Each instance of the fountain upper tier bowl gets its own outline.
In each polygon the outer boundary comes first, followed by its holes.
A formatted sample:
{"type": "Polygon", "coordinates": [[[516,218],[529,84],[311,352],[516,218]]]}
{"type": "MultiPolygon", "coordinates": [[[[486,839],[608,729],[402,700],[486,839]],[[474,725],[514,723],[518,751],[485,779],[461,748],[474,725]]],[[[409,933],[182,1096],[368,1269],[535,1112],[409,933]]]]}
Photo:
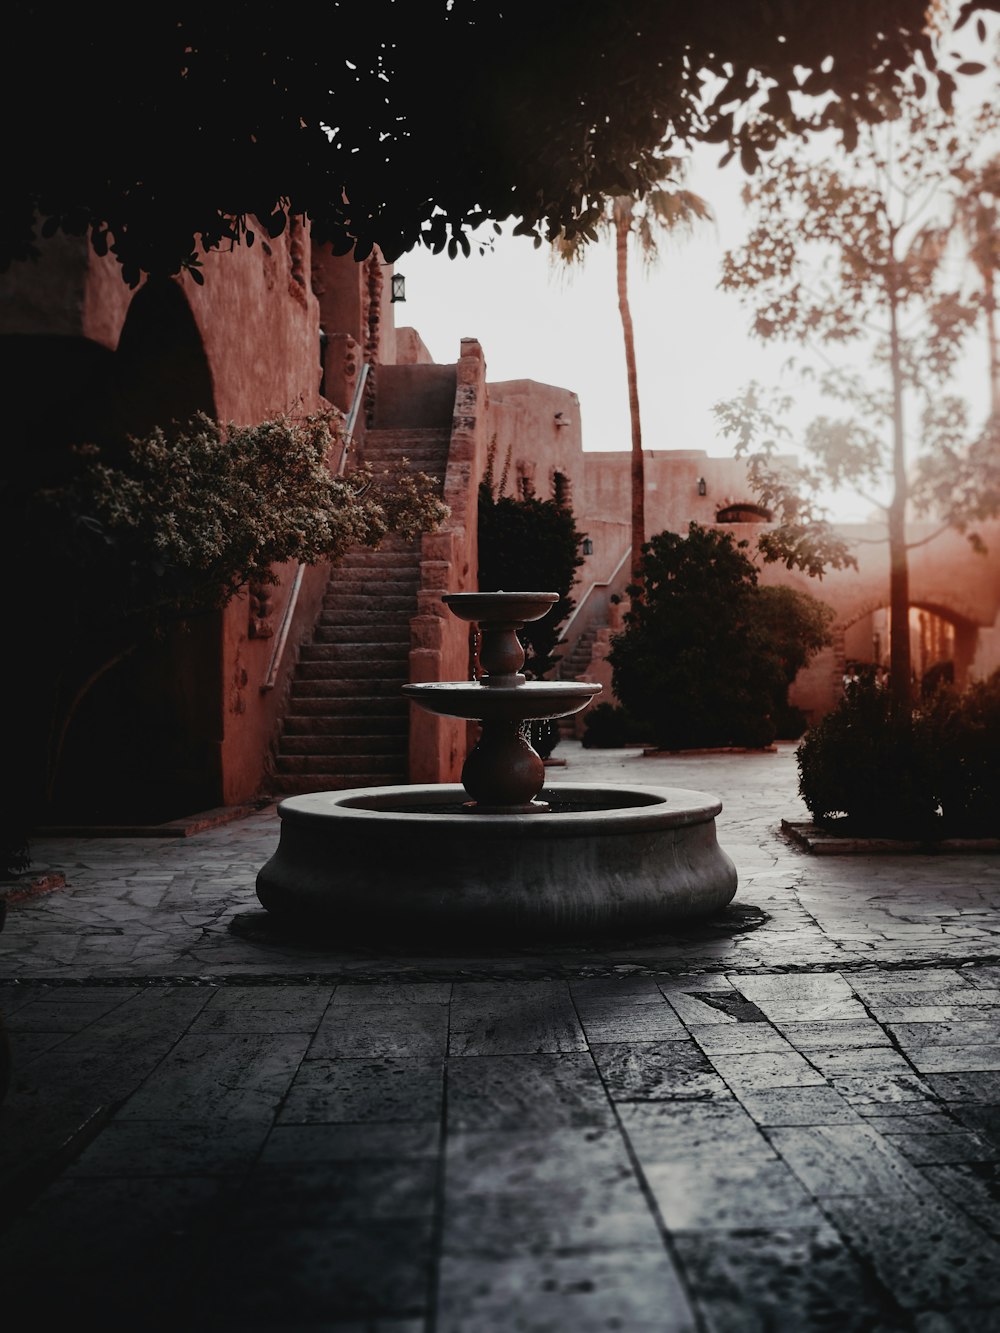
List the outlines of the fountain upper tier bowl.
{"type": "Polygon", "coordinates": [[[519,686],[491,686],[474,682],[433,682],[403,686],[403,692],[422,708],[436,714],[469,720],[521,722],[564,717],[579,712],[601,689],[600,684],[568,681],[528,681],[519,686]]]}

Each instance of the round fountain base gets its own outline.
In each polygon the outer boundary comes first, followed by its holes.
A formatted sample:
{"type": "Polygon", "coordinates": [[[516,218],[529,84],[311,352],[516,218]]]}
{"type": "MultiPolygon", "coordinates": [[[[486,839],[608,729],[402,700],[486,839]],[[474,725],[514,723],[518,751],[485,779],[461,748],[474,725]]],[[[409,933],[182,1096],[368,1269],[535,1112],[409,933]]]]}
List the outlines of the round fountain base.
{"type": "Polygon", "coordinates": [[[669,930],[671,925],[716,913],[733,899],[737,886],[736,866],[717,843],[715,821],[722,803],[709,793],[676,788],[559,784],[540,793],[551,809],[523,814],[483,814],[467,809],[468,794],[460,784],[351,789],[289,797],[278,805],[281,827],[278,849],[257,875],[257,896],[269,913],[295,924],[316,924],[344,939],[365,938],[467,940],[471,943],[608,937],[669,930]]]}

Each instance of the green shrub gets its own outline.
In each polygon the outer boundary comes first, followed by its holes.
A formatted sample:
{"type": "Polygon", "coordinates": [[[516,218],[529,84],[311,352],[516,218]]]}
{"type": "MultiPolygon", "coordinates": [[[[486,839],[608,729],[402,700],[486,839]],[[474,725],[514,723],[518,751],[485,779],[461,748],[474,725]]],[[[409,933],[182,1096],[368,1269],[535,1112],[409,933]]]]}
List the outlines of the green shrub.
{"type": "Polygon", "coordinates": [[[808,718],[803,710],[786,702],[778,705],[775,714],[775,722],[776,740],[798,740],[803,736],[808,726],[808,718]]]}
{"type": "Polygon", "coordinates": [[[518,634],[526,653],[524,673],[529,679],[541,679],[552,672],[558,660],[555,650],[563,625],[575,606],[570,593],[583,560],[580,550],[585,534],[579,531],[571,507],[553,499],[543,500],[530,493],[517,498],[503,494],[509,466],[509,456],[498,480],[494,475],[496,444],[495,437],[488,451],[486,470],[478,489],[478,588],[483,591],[554,591],[560,599],[544,617],[523,626],[518,634]]]}
{"type": "Polygon", "coordinates": [[[864,835],[936,840],[947,836],[995,836],[1000,834],[1000,672],[962,694],[942,686],[901,718],[893,708],[889,690],[868,672],[850,685],[838,706],[806,733],[797,750],[800,793],[814,820],[823,826],[864,835]]]}
{"type": "Polygon", "coordinates": [[[735,542],[731,534],[690,524],[686,535],[662,531],[644,546],[640,585],[629,589],[632,600],[622,632],[614,636],[609,654],[615,695],[625,709],[642,723],[649,741],[665,750],[728,746],[767,747],[775,738],[779,714],[786,708],[788,687],[796,673],[828,639],[832,611],[810,595],[783,588],[759,588],[756,568],[746,554],[747,542],[735,542]]]}
{"type": "MultiPolygon", "coordinates": [[[[988,680],[975,683],[959,696],[950,716],[946,714],[938,726],[935,740],[941,771],[940,795],[946,829],[958,831],[973,830],[991,836],[1000,836],[1000,671],[996,671],[988,680]]],[[[938,692],[941,699],[956,698],[953,691],[938,692]]]]}
{"type": "Polygon", "coordinates": [[[630,744],[639,743],[642,739],[640,729],[624,709],[606,702],[593,705],[584,715],[584,731],[580,742],[584,748],[620,748],[630,744]]]}
{"type": "MultiPolygon", "coordinates": [[[[543,618],[525,625],[517,633],[525,652],[524,673],[528,679],[541,679],[553,671],[560,657],[555,652],[563,625],[575,606],[570,594],[583,560],[580,550],[585,534],[578,530],[571,507],[554,499],[544,501],[529,493],[517,498],[503,494],[509,469],[510,451],[499,479],[494,476],[496,445],[495,436],[488,451],[486,469],[478,489],[478,588],[483,591],[551,591],[559,594],[559,600],[543,618]]],[[[561,736],[557,722],[543,719],[528,725],[530,744],[543,759],[549,759],[561,736]]]]}

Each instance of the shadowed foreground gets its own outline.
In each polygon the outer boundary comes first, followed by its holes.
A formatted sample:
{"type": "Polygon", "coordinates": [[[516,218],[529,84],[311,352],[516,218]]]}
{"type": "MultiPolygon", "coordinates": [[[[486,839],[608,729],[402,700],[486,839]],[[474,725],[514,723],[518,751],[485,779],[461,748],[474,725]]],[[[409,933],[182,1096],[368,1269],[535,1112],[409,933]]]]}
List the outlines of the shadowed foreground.
{"type": "Polygon", "coordinates": [[[33,878],[66,885],[12,902],[0,944],[4,981],[0,997],[15,1056],[12,1087],[0,1111],[1,1289],[18,1326],[68,1317],[108,1328],[428,1333],[815,1330],[941,1333],[1000,1329],[1000,857],[995,854],[813,856],[782,836],[780,822],[807,818],[795,791],[794,752],[643,757],[639,751],[589,752],[564,741],[549,780],[684,786],[720,795],[719,841],[736,863],[741,883],[731,907],[668,938],[451,955],[279,930],[258,905],[253,880],[278,839],[274,807],[185,838],[38,839],[33,878]]]}

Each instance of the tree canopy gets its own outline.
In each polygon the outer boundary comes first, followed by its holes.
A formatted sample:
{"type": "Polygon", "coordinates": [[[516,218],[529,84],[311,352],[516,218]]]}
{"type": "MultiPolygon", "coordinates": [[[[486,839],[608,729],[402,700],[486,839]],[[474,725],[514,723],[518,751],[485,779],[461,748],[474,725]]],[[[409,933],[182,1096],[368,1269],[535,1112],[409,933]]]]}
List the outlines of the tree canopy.
{"type": "MultiPolygon", "coordinates": [[[[746,244],[725,258],[721,286],[738,294],[753,310],[753,331],[762,341],[783,340],[828,353],[852,341],[866,346],[869,364],[859,372],[834,366],[818,377],[818,386],[848,414],[820,416],[807,427],[803,441],[812,461],[784,477],[772,458],[777,440],[788,435],[781,406],[765,406],[757,386],[715,409],[723,434],[734,437],[737,456],[749,457],[751,484],[782,520],[767,536],[764,557],[806,566],[817,554],[825,561],[833,550],[814,551],[803,517],[823,486],[852,488],[884,512],[889,554],[889,602],[894,627],[904,627],[891,638],[892,686],[900,711],[908,707],[911,684],[907,521],[910,507],[961,528],[995,512],[997,494],[996,423],[974,432],[966,403],[946,389],[985,303],[949,262],[954,217],[966,214],[963,201],[983,194],[977,155],[995,142],[1000,116],[991,101],[964,120],[956,119],[916,90],[905,97],[896,120],[865,131],[852,154],[833,151],[810,162],[800,155],[776,154],[744,194],[754,220],[746,244]],[[979,494],[963,513],[970,490],[979,494]]],[[[993,252],[982,248],[975,268],[992,272],[993,252]]]]}
{"type": "MultiPolygon", "coordinates": [[[[298,12],[182,3],[141,12],[112,0],[98,10],[77,6],[53,16],[51,7],[21,2],[6,17],[7,49],[21,76],[3,83],[6,203],[0,215],[0,266],[31,255],[40,229],[90,235],[98,249],[112,251],[133,286],[147,273],[197,272],[199,252],[281,233],[291,217],[307,218],[315,240],[362,260],[376,245],[390,263],[419,243],[457,255],[480,224],[509,222],[541,244],[561,231],[591,233],[609,196],[644,193],[663,178],[662,153],[698,141],[717,143],[752,171],[760,152],[817,120],[852,144],[859,126],[891,112],[901,87],[915,76],[936,83],[944,103],[967,64],[940,65],[926,0],[799,0],[793,5],[764,0],[624,0],[614,5],[502,6],[489,0],[443,0],[417,5],[381,0],[358,7],[336,2],[298,12]]],[[[959,20],[1000,7],[1000,0],[965,0],[959,20]]]]}

